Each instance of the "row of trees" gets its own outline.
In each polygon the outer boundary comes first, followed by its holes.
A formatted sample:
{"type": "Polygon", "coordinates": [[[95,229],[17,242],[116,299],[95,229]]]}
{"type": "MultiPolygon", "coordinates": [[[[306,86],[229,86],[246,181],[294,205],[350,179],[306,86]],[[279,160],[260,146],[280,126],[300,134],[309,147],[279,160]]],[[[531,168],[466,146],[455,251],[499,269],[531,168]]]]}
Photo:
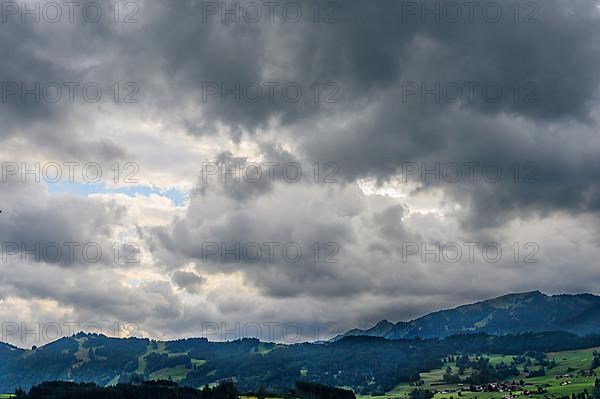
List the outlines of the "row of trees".
{"type": "Polygon", "coordinates": [[[450,366],[447,367],[443,377],[444,383],[466,383],[474,385],[480,385],[486,383],[505,379],[518,376],[520,373],[514,361],[508,365],[503,362],[498,363],[494,366],[490,364],[489,359],[481,356],[475,358],[475,360],[471,360],[468,355],[464,355],[451,358],[455,360],[458,370],[458,374],[453,374],[450,366]],[[469,377],[461,378],[467,368],[474,370],[469,377]]]}
{"type": "MultiPolygon", "coordinates": [[[[146,399],[150,398],[171,399],[236,399],[241,395],[232,381],[224,381],[213,387],[206,386],[200,390],[188,387],[180,387],[175,382],[162,380],[163,381],[149,381],[137,383],[119,384],[115,386],[101,387],[93,383],[79,383],[56,381],[43,383],[34,387],[27,393],[21,389],[16,390],[16,399],[146,399]]],[[[313,383],[298,381],[295,385],[295,389],[285,396],[289,398],[314,399],[357,399],[352,391],[313,383]]],[[[265,399],[267,395],[262,387],[256,394],[259,399],[265,399]]]]}
{"type": "Polygon", "coordinates": [[[238,399],[239,393],[232,382],[222,382],[218,386],[211,388],[207,386],[201,390],[188,387],[179,387],[176,383],[169,381],[162,381],[144,382],[140,384],[119,384],[115,386],[101,387],[92,383],[78,383],[55,381],[45,383],[32,387],[28,394],[19,388],[16,392],[16,399],[142,399],[150,398],[173,399],[238,399]]]}
{"type": "Polygon", "coordinates": [[[600,354],[598,351],[594,351],[593,353],[593,357],[591,365],[590,370],[594,370],[599,367],[600,367],[600,354]]]}

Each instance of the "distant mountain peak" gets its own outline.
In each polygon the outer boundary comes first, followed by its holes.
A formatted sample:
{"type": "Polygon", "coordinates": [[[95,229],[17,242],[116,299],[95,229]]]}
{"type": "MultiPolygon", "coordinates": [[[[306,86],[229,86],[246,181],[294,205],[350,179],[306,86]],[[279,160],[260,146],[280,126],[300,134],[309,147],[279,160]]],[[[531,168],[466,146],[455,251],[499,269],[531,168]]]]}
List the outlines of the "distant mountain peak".
{"type": "Polygon", "coordinates": [[[348,336],[362,335],[383,337],[388,339],[419,338],[443,338],[451,335],[480,332],[498,335],[532,332],[555,331],[564,331],[582,335],[594,333],[600,328],[600,297],[590,294],[572,294],[548,295],[538,290],[518,293],[512,293],[481,301],[431,313],[408,322],[390,323],[387,319],[366,330],[355,329],[335,338],[335,340],[348,336]]]}
{"type": "Polygon", "coordinates": [[[525,292],[508,294],[503,297],[532,297],[530,296],[538,297],[536,296],[543,297],[547,297],[549,296],[543,293],[539,290],[535,290],[533,291],[529,291],[525,292]]]}

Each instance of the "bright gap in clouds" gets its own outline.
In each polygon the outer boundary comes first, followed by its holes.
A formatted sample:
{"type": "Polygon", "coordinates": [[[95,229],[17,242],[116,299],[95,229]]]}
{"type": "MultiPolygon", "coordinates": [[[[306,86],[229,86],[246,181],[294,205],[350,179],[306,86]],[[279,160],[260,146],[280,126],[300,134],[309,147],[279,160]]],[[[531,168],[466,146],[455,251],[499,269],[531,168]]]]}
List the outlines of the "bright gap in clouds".
{"type": "Polygon", "coordinates": [[[400,202],[405,206],[406,214],[417,213],[436,215],[442,217],[451,212],[456,212],[462,209],[461,205],[446,198],[441,190],[433,190],[417,192],[424,186],[420,183],[406,181],[401,177],[397,176],[385,182],[380,182],[372,178],[358,179],[357,184],[361,191],[367,196],[382,196],[391,198],[400,202]]]}
{"type": "Polygon", "coordinates": [[[131,197],[157,195],[161,197],[167,198],[177,207],[181,207],[186,205],[188,198],[188,194],[176,189],[172,188],[168,190],[159,189],[155,187],[142,185],[138,186],[114,187],[109,187],[103,183],[89,183],[67,182],[61,182],[57,183],[45,183],[49,193],[54,195],[67,194],[72,194],[84,196],[88,196],[96,194],[122,194],[131,197]]]}

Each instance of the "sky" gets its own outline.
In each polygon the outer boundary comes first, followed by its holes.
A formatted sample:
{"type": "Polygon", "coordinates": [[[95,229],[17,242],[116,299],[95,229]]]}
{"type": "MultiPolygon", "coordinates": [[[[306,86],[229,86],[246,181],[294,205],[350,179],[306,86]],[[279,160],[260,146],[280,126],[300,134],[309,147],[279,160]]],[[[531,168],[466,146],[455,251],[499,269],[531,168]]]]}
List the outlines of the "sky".
{"type": "Polygon", "coordinates": [[[252,336],[282,342],[325,340],[352,328],[367,328],[381,320],[409,320],[432,311],[509,293],[537,290],[547,293],[597,293],[600,195],[599,114],[600,5],[597,0],[491,1],[472,2],[420,1],[342,1],[215,2],[194,0],[37,2],[2,3],[0,19],[0,179],[0,321],[0,339],[22,347],[41,344],[80,330],[122,337],[131,335],[163,339],[204,336],[219,341],[252,336]]]}

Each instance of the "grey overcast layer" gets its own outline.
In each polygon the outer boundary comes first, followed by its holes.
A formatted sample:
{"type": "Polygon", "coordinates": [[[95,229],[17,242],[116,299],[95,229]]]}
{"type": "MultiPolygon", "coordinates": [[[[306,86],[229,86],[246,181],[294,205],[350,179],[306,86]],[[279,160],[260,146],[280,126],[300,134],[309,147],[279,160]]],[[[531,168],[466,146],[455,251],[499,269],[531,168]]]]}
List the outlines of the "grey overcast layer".
{"type": "Polygon", "coordinates": [[[381,320],[409,320],[432,311],[514,292],[599,293],[598,259],[600,196],[600,123],[599,119],[600,1],[564,0],[479,2],[328,0],[228,3],[188,0],[78,1],[74,4],[29,1],[2,4],[0,28],[0,159],[1,163],[0,200],[0,316],[3,340],[22,347],[43,343],[85,325],[112,334],[169,339],[198,336],[217,325],[231,332],[226,338],[257,335],[248,325],[263,325],[259,338],[281,340],[287,322],[299,327],[303,340],[327,339],[353,328],[368,328],[381,320]]]}

